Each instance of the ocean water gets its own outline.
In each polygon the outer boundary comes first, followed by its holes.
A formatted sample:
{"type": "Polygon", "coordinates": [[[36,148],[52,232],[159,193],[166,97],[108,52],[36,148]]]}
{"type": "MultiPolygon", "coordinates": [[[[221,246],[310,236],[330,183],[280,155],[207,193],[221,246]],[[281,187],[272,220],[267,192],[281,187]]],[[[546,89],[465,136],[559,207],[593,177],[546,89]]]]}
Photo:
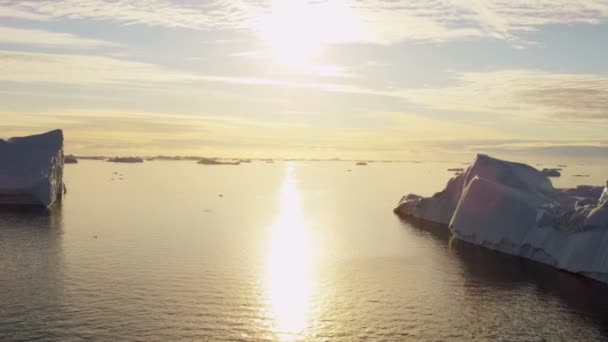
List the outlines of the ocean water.
{"type": "MultiPolygon", "coordinates": [[[[143,164],[115,164],[97,161],[83,161],[76,165],[66,165],[67,196],[49,211],[0,209],[0,341],[448,341],[608,341],[608,286],[528,261],[452,240],[445,228],[401,221],[391,211],[401,196],[409,192],[429,195],[443,187],[452,174],[445,169],[462,165],[442,163],[373,163],[363,167],[344,162],[300,162],[254,163],[237,166],[204,166],[189,162],[147,162],[143,164]]],[[[572,164],[554,184],[563,187],[582,183],[600,185],[606,180],[608,166],[572,164]],[[590,174],[585,179],[571,176],[577,173],[590,174]]]]}

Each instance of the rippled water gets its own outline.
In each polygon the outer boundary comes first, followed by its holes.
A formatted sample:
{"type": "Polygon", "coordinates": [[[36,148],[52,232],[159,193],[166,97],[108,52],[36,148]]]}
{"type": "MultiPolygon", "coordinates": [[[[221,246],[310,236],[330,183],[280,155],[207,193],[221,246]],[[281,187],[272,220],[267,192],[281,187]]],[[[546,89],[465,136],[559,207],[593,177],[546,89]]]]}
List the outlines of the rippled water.
{"type": "MultiPolygon", "coordinates": [[[[131,166],[92,161],[66,166],[67,197],[49,212],[30,210],[0,210],[0,341],[175,341],[268,340],[349,341],[468,340],[541,341],[608,340],[608,286],[550,268],[455,241],[443,228],[400,221],[391,211],[401,195],[411,191],[427,195],[442,188],[451,174],[444,169],[452,165],[433,163],[373,164],[359,168],[349,163],[256,163],[237,166],[203,166],[190,162],[150,162],[131,166]]],[[[579,166],[590,178],[563,177],[555,182],[561,187],[580,183],[601,184],[608,173],[606,167],[579,166]]]]}

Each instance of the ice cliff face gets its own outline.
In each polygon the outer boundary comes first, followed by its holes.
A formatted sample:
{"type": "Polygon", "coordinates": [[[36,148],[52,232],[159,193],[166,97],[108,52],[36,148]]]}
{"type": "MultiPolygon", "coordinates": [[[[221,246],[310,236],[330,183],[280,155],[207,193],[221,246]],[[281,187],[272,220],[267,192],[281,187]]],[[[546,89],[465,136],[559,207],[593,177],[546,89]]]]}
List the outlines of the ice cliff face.
{"type": "Polygon", "coordinates": [[[62,195],[63,187],[63,134],[61,130],[55,130],[43,134],[4,140],[0,140],[0,204],[21,205],[40,205],[46,207],[50,206],[62,195]]]}
{"type": "Polygon", "coordinates": [[[539,198],[545,198],[550,192],[554,191],[550,180],[537,170],[525,164],[506,162],[483,155],[478,155],[473,163],[461,174],[451,179],[444,190],[429,198],[425,198],[412,194],[402,197],[396,212],[403,215],[415,217],[438,223],[449,224],[465,189],[477,177],[523,191],[539,198]]]}
{"type": "Polygon", "coordinates": [[[599,200],[600,202],[604,202],[608,201],[608,181],[607,179],[606,186],[603,191],[601,195],[599,200]]]}
{"type": "Polygon", "coordinates": [[[539,261],[569,271],[582,274],[608,283],[608,182],[604,190],[600,187],[581,186],[574,189],[554,189],[548,178],[539,171],[527,165],[499,160],[480,154],[465,172],[451,179],[445,189],[429,198],[424,198],[411,194],[403,197],[395,211],[400,216],[408,216],[448,225],[456,238],[489,248],[539,261]]]}

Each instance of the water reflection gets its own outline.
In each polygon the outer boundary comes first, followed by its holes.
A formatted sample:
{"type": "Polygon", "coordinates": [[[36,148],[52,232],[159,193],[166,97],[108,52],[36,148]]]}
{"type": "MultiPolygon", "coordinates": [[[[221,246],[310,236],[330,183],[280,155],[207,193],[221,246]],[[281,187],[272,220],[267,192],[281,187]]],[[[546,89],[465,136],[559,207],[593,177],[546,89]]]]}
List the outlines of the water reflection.
{"type": "MultiPolygon", "coordinates": [[[[460,264],[463,270],[462,277],[467,303],[479,307],[487,307],[487,303],[490,299],[503,298],[499,295],[501,292],[518,294],[523,293],[522,289],[533,289],[540,304],[550,302],[552,298],[558,299],[563,306],[562,313],[575,313],[570,320],[565,319],[558,324],[564,325],[571,324],[570,329],[578,328],[583,322],[592,322],[605,340],[608,336],[608,285],[554,268],[540,263],[491,250],[455,239],[444,225],[436,224],[413,219],[401,220],[408,226],[417,230],[422,234],[428,235],[446,244],[447,250],[460,264]],[[487,296],[488,289],[492,290],[492,297],[487,296]]],[[[513,311],[522,310],[524,308],[517,308],[513,311]]]]}
{"type": "Polygon", "coordinates": [[[4,205],[0,206],[0,228],[5,229],[13,229],[21,231],[23,230],[40,229],[47,232],[62,233],[62,201],[58,200],[50,209],[34,206],[4,205]]]}
{"type": "Polygon", "coordinates": [[[57,202],[51,209],[32,207],[0,207],[0,302],[2,307],[0,311],[0,341],[39,339],[42,335],[49,340],[62,340],[59,331],[49,331],[48,326],[59,320],[62,316],[63,290],[62,213],[61,202],[57,202]]]}
{"type": "Polygon", "coordinates": [[[311,272],[313,255],[313,248],[307,224],[301,210],[298,186],[295,174],[295,167],[293,163],[288,163],[286,167],[286,176],[280,192],[280,212],[273,225],[267,262],[266,287],[266,295],[270,304],[271,316],[274,322],[273,330],[281,340],[296,340],[310,327],[309,312],[312,282],[311,272]]]}

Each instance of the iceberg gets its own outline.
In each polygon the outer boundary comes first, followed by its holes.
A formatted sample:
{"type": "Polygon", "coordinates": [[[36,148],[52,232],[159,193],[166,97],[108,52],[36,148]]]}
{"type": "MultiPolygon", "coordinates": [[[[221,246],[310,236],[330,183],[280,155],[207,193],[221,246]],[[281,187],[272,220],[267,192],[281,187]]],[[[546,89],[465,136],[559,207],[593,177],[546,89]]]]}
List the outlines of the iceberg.
{"type": "Polygon", "coordinates": [[[241,161],[242,160],[230,161],[224,161],[215,159],[205,158],[200,158],[200,159],[197,163],[197,164],[204,165],[240,165],[241,161]]]}
{"type": "Polygon", "coordinates": [[[107,159],[107,162],[120,163],[142,163],[145,161],[140,157],[115,157],[107,159]]]}
{"type": "Polygon", "coordinates": [[[559,172],[563,169],[559,168],[543,168],[541,171],[542,173],[548,177],[559,177],[561,176],[561,172],[559,172]]]}
{"type": "Polygon", "coordinates": [[[78,163],[78,159],[73,155],[65,155],[64,158],[64,164],[76,164],[78,163]]]}
{"type": "Polygon", "coordinates": [[[394,212],[403,218],[411,217],[445,225],[450,230],[455,238],[498,251],[530,259],[608,283],[608,180],[605,186],[579,186],[573,189],[556,189],[544,173],[528,165],[496,159],[485,155],[477,155],[473,163],[461,174],[451,179],[444,190],[428,198],[410,194],[403,197],[394,212]]]}
{"type": "Polygon", "coordinates": [[[63,177],[64,158],[63,151],[63,134],[61,130],[55,130],[43,134],[9,139],[0,141],[0,205],[35,205],[47,207],[51,206],[56,200],[62,196],[64,188],[63,177]]]}

